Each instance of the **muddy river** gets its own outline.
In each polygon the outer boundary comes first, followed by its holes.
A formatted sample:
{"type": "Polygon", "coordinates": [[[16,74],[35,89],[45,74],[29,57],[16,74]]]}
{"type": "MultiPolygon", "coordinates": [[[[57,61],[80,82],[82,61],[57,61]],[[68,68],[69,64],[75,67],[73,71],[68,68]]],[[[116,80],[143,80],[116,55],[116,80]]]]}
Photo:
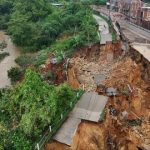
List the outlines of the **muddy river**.
{"type": "Polygon", "coordinates": [[[20,55],[19,47],[18,49],[12,42],[9,36],[4,33],[6,32],[0,31],[0,42],[3,41],[5,41],[7,44],[7,46],[4,50],[3,48],[3,52],[8,52],[9,54],[9,56],[6,56],[0,63],[0,88],[3,88],[7,86],[11,86],[9,85],[11,84],[9,79],[7,75],[7,71],[11,69],[11,67],[13,67],[17,66],[17,65],[14,60],[20,55]]]}

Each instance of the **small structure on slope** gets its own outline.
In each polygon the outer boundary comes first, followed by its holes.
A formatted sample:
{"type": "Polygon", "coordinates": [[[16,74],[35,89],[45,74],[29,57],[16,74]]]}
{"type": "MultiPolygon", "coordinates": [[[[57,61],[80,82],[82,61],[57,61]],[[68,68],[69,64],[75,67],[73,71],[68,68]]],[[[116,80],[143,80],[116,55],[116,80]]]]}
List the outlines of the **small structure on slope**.
{"type": "Polygon", "coordinates": [[[53,139],[59,141],[57,142],[63,143],[70,146],[71,144],[76,131],[82,119],[85,120],[96,122],[98,122],[101,120],[103,120],[103,112],[108,100],[108,97],[100,95],[99,95],[95,92],[86,92],[81,98],[75,106],[73,110],[70,114],[68,119],[64,123],[58,131],[56,135],[55,135],[53,139]]]}

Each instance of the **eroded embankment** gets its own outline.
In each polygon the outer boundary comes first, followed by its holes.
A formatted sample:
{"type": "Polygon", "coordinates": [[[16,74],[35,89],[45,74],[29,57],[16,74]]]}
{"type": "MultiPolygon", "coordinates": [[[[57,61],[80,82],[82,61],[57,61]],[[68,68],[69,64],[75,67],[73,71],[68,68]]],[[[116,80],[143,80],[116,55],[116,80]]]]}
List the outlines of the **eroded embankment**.
{"type": "MultiPolygon", "coordinates": [[[[78,86],[85,87],[85,90],[91,91],[96,91],[102,94],[106,94],[104,90],[108,87],[112,87],[118,90],[118,94],[115,96],[111,96],[105,110],[105,118],[103,122],[97,123],[99,124],[84,121],[80,124],[76,133],[73,140],[71,147],[66,146],[62,144],[56,142],[52,142],[46,145],[46,150],[110,150],[134,150],[143,149],[150,145],[150,104],[149,100],[150,94],[150,85],[148,81],[149,77],[149,67],[145,67],[145,60],[140,54],[136,54],[130,49],[129,53],[125,55],[122,52],[120,43],[114,44],[109,44],[100,48],[100,50],[98,46],[95,48],[90,48],[85,51],[81,50],[75,53],[73,57],[70,59],[70,63],[69,68],[73,70],[74,77],[72,79],[71,86],[75,78],[75,83],[79,81],[78,86]]],[[[150,66],[149,62],[146,62],[146,66],[150,66]]]]}
{"type": "Polygon", "coordinates": [[[136,62],[136,64],[140,65],[140,67],[143,81],[144,80],[150,82],[150,62],[147,60],[149,59],[147,59],[141,54],[139,53],[141,52],[139,52],[133,48],[131,46],[130,51],[130,55],[132,59],[132,60],[136,62]]]}

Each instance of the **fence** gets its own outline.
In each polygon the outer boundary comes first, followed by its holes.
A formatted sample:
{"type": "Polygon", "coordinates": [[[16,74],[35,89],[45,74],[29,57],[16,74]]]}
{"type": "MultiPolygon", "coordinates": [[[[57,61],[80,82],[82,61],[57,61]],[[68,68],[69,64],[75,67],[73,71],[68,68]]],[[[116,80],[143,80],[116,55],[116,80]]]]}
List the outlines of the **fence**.
{"type": "Polygon", "coordinates": [[[82,96],[83,92],[81,89],[80,91],[78,91],[76,96],[74,100],[71,102],[70,101],[70,106],[64,110],[61,114],[61,115],[56,118],[55,119],[53,122],[53,124],[50,124],[47,130],[41,139],[36,145],[34,149],[35,150],[42,150],[44,148],[44,144],[50,140],[51,140],[52,137],[60,127],[61,125],[66,119],[68,115],[75,105],[81,96],[82,96]]]}

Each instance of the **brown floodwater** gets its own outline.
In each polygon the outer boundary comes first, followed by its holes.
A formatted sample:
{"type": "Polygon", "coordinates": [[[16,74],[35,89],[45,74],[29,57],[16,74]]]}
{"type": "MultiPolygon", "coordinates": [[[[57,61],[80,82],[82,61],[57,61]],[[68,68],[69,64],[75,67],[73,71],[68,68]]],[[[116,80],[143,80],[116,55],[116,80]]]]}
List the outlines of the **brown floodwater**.
{"type": "Polygon", "coordinates": [[[14,67],[18,65],[15,63],[15,59],[21,54],[18,47],[15,46],[12,42],[9,36],[8,35],[7,36],[5,32],[1,31],[0,32],[0,42],[3,41],[5,41],[7,44],[7,46],[4,50],[3,48],[3,52],[8,52],[9,54],[9,56],[6,56],[0,63],[0,88],[5,88],[3,87],[9,86],[11,85],[10,80],[7,75],[7,71],[11,69],[11,67],[14,67]]]}

